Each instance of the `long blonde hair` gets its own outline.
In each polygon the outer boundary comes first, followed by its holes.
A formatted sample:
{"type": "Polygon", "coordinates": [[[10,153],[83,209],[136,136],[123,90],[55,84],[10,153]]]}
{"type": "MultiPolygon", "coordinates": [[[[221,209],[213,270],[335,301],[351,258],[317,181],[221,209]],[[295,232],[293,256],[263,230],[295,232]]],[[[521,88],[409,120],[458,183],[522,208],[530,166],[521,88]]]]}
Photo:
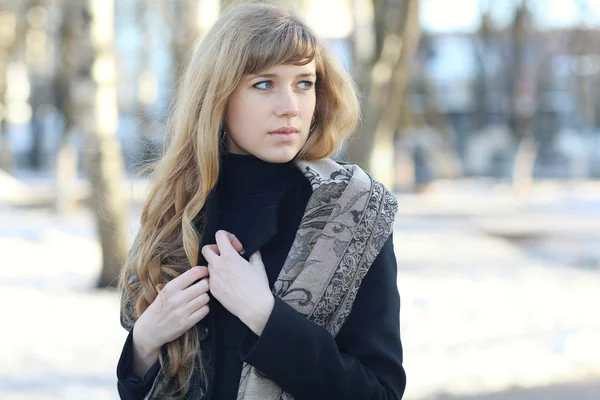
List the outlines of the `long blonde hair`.
{"type": "MultiPolygon", "coordinates": [[[[155,299],[166,283],[197,264],[200,234],[194,226],[193,219],[199,214],[218,179],[222,126],[229,97],[245,74],[259,72],[279,64],[305,64],[314,59],[316,63],[316,109],[309,139],[297,155],[298,159],[311,160],[329,157],[355,129],[359,118],[359,105],[354,83],[342,66],[323,47],[309,28],[289,12],[279,7],[262,4],[241,4],[225,12],[193,51],[178,87],[167,125],[168,138],[161,158],[153,167],[153,186],[146,201],[141,217],[141,227],[133,244],[121,274],[120,286],[133,301],[135,313],[131,318],[135,321],[155,299]]],[[[169,395],[184,396],[189,389],[191,378],[196,374],[204,378],[204,370],[197,331],[195,326],[177,339],[166,344],[166,355],[159,357],[165,377],[176,380],[177,392],[169,395]]]]}

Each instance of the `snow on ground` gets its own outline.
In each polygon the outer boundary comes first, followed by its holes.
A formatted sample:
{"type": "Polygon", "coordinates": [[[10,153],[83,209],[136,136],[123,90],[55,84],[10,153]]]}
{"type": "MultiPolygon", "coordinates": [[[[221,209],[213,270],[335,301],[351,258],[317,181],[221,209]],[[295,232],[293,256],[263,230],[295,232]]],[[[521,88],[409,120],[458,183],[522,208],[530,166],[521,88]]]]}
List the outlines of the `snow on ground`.
{"type": "MultiPolygon", "coordinates": [[[[572,191],[560,194],[553,192],[523,201],[501,193],[486,197],[472,188],[451,190],[444,187],[445,196],[402,196],[394,237],[399,266],[398,283],[402,299],[401,326],[408,380],[406,400],[432,399],[446,393],[457,397],[504,390],[514,386],[533,387],[600,378],[600,319],[596,310],[600,304],[600,267],[581,268],[567,263],[568,257],[539,257],[521,245],[502,238],[544,231],[554,235],[561,232],[584,236],[589,243],[598,243],[594,232],[600,232],[600,202],[595,191],[581,192],[574,204],[572,191]]],[[[126,333],[119,325],[118,292],[90,290],[99,272],[100,249],[96,241],[92,214],[83,208],[68,218],[58,218],[46,210],[0,206],[0,374],[0,399],[116,399],[115,368],[126,333]]],[[[584,249],[570,247],[568,251],[588,251],[593,256],[600,246],[591,244],[584,249]]],[[[137,211],[131,215],[130,234],[137,229],[137,211]]]]}
{"type": "Polygon", "coordinates": [[[600,375],[600,348],[597,344],[600,333],[600,320],[593,310],[600,302],[600,276],[598,272],[574,270],[532,262],[521,254],[512,254],[503,242],[493,239],[454,236],[446,245],[444,235],[430,233],[426,236],[417,234],[399,234],[395,238],[400,266],[398,282],[402,299],[401,323],[402,335],[405,346],[405,365],[409,381],[407,395],[414,399],[438,393],[463,394],[501,390],[514,385],[529,387],[576,380],[600,375]],[[406,259],[406,271],[402,265],[406,259]]]}

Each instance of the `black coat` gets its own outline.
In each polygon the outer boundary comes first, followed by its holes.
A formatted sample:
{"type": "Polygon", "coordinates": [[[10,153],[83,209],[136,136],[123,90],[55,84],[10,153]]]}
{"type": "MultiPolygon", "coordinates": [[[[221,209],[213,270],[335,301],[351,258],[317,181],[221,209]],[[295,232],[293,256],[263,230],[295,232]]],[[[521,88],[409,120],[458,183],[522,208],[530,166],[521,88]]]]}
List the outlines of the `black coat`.
{"type": "MultiPolygon", "coordinates": [[[[299,314],[291,307],[277,298],[271,315],[260,337],[256,336],[238,319],[222,307],[215,299],[211,300],[211,313],[197,324],[209,380],[207,399],[213,400],[235,400],[243,361],[252,365],[298,400],[374,399],[401,399],[405,388],[406,378],[402,363],[402,349],[399,330],[399,313],[400,301],[396,283],[397,269],[392,240],[390,236],[362,282],[350,315],[338,335],[334,338],[325,330],[299,314]]],[[[240,241],[244,244],[246,258],[260,248],[271,288],[277,278],[287,256],[312,191],[308,180],[298,171],[296,184],[291,185],[282,195],[279,208],[264,209],[250,233],[240,241]]],[[[117,369],[119,395],[124,399],[142,399],[150,388],[159,368],[158,361],[142,379],[132,374],[132,336],[130,332],[122,352],[117,369]]],[[[218,191],[209,200],[205,208],[209,216],[203,230],[203,244],[214,243],[214,234],[218,228],[218,191]]],[[[186,397],[190,399],[200,398],[198,389],[192,388],[186,397]]],[[[200,265],[206,262],[200,254],[200,265]]]]}

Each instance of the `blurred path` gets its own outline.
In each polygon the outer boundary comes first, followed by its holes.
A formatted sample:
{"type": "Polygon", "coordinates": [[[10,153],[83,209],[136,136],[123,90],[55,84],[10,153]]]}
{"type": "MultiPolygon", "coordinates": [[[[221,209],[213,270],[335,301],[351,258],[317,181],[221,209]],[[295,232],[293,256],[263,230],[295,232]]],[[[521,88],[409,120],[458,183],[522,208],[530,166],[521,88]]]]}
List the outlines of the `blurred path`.
{"type": "Polygon", "coordinates": [[[480,394],[472,396],[453,397],[443,396],[438,398],[438,400],[598,400],[600,397],[600,381],[585,381],[558,385],[552,385],[545,387],[526,389],[514,389],[505,391],[498,393],[484,395],[480,394]]]}

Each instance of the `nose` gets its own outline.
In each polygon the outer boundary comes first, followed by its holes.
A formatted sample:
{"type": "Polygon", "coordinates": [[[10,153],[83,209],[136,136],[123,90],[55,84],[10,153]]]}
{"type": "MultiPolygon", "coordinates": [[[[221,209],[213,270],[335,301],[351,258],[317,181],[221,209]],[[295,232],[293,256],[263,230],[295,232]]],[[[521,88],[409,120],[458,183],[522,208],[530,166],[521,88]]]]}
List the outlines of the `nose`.
{"type": "Polygon", "coordinates": [[[299,113],[299,108],[297,96],[291,91],[285,89],[279,97],[278,102],[278,106],[276,110],[277,117],[296,117],[299,113]]]}

